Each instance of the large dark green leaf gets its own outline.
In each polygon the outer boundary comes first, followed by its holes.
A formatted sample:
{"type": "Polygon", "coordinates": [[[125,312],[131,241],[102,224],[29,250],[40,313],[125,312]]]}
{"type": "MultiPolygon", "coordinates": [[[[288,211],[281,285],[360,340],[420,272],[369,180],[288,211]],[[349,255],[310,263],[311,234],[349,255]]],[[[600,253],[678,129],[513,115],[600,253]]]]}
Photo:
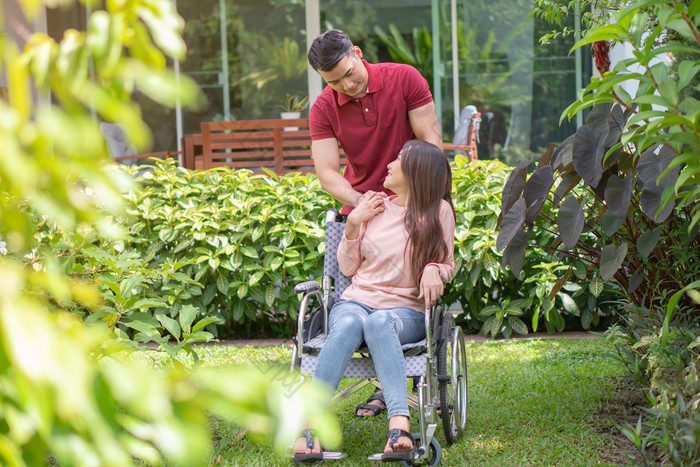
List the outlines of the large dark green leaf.
{"type": "Polygon", "coordinates": [[[660,175],[666,170],[670,163],[675,157],[674,153],[664,146],[660,148],[651,148],[643,153],[640,157],[637,166],[638,174],[644,185],[640,202],[643,212],[657,223],[663,222],[669,216],[673,210],[674,206],[673,202],[665,204],[659,213],[659,210],[662,205],[663,193],[668,187],[673,186],[678,178],[680,170],[679,166],[673,168],[657,182],[660,175]]]}
{"type": "Polygon", "coordinates": [[[601,104],[596,104],[591,110],[587,117],[586,124],[592,131],[596,132],[600,132],[603,128],[608,126],[608,121],[611,107],[611,103],[603,103],[601,104]]]}
{"type": "Polygon", "coordinates": [[[554,153],[552,159],[552,167],[556,170],[563,170],[572,163],[573,144],[575,136],[575,134],[565,139],[557,148],[554,153]]]}
{"type": "Polygon", "coordinates": [[[549,165],[544,165],[537,168],[527,181],[523,190],[523,198],[525,199],[527,207],[526,221],[531,222],[536,217],[548,195],[553,183],[553,168],[549,165]]]}
{"type": "Polygon", "coordinates": [[[573,249],[577,243],[583,229],[585,218],[584,214],[585,198],[580,204],[574,194],[570,194],[564,201],[561,206],[557,215],[560,237],[568,249],[573,249]]]}
{"type": "Polygon", "coordinates": [[[557,207],[568,193],[580,182],[581,178],[579,175],[572,171],[563,176],[556,189],[554,193],[553,207],[557,207]]]}
{"type": "Polygon", "coordinates": [[[527,244],[531,234],[532,230],[531,228],[526,230],[519,230],[510,242],[503,252],[502,263],[504,267],[509,265],[514,275],[519,275],[524,263],[527,244]]]}
{"type": "Polygon", "coordinates": [[[606,245],[601,252],[600,261],[600,266],[601,278],[605,281],[609,281],[620,267],[626,256],[627,252],[627,244],[624,243],[617,247],[613,244],[606,245]]]}
{"type": "Polygon", "coordinates": [[[525,186],[527,175],[527,169],[529,164],[529,160],[523,160],[515,167],[509,176],[504,186],[502,193],[502,213],[507,212],[518,199],[522,193],[525,186]]]}
{"type": "Polygon", "coordinates": [[[625,124],[625,119],[620,105],[616,104],[611,108],[607,121],[609,130],[605,143],[605,148],[611,148],[618,142],[625,124]]]}
{"type": "Polygon", "coordinates": [[[661,188],[661,191],[674,183],[678,177],[678,168],[673,169],[663,177],[657,186],[657,179],[666,169],[675,157],[674,153],[663,145],[660,149],[656,146],[643,152],[639,159],[637,166],[638,175],[646,187],[650,185],[661,188]]]}
{"type": "Polygon", "coordinates": [[[608,181],[604,191],[605,201],[609,211],[616,217],[626,217],[629,209],[633,189],[636,181],[636,178],[630,170],[624,180],[616,175],[612,175],[608,181]]]}
{"type": "Polygon", "coordinates": [[[549,165],[552,160],[553,155],[555,146],[555,143],[551,143],[540,158],[538,164],[538,168],[545,165],[549,165]]]}
{"type": "Polygon", "coordinates": [[[644,268],[640,268],[631,275],[629,279],[627,292],[631,294],[640,286],[644,279],[644,268]]]}
{"type": "Polygon", "coordinates": [[[520,198],[503,217],[499,230],[496,247],[498,251],[504,249],[518,232],[522,231],[522,226],[525,219],[525,215],[526,203],[524,198],[520,198]]]}
{"type": "Polygon", "coordinates": [[[597,187],[603,174],[602,159],[605,153],[605,143],[608,133],[608,125],[601,126],[598,131],[594,131],[587,125],[582,126],[575,134],[572,157],[574,168],[587,184],[593,187],[597,187]]]}
{"type": "Polygon", "coordinates": [[[600,199],[605,199],[605,189],[607,185],[608,181],[613,174],[610,170],[604,170],[597,185],[592,187],[596,196],[600,199]]]}
{"type": "Polygon", "coordinates": [[[640,198],[641,209],[646,215],[657,223],[663,222],[672,212],[675,205],[673,202],[666,204],[659,213],[659,209],[662,205],[663,191],[657,188],[647,188],[645,187],[640,198]]]}
{"type": "Polygon", "coordinates": [[[638,239],[636,244],[637,248],[637,252],[643,257],[646,258],[653,250],[658,242],[661,232],[662,228],[658,228],[653,230],[649,230],[643,233],[638,239]]]}
{"type": "Polygon", "coordinates": [[[604,234],[608,236],[611,236],[618,231],[620,227],[624,224],[626,217],[618,217],[613,214],[608,210],[601,217],[600,223],[604,234]]]}

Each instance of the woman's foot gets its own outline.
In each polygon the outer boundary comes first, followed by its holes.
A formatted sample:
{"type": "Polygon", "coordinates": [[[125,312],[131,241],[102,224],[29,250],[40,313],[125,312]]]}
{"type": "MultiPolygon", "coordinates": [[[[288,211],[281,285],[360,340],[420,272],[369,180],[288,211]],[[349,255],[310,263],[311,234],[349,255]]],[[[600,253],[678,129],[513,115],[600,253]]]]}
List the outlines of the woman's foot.
{"type": "Polygon", "coordinates": [[[387,408],[385,403],[383,394],[381,390],[377,389],[365,402],[358,405],[355,410],[355,415],[359,417],[370,417],[377,416],[387,408]]]}
{"type": "Polygon", "coordinates": [[[390,419],[389,424],[389,438],[385,447],[384,454],[395,453],[413,452],[413,439],[410,433],[410,423],[408,417],[402,416],[395,416],[390,419]]]}
{"type": "Polygon", "coordinates": [[[323,459],[323,456],[320,444],[318,438],[314,437],[312,431],[308,429],[304,431],[304,437],[299,438],[295,443],[294,450],[293,461],[307,464],[314,464],[323,459]]]}

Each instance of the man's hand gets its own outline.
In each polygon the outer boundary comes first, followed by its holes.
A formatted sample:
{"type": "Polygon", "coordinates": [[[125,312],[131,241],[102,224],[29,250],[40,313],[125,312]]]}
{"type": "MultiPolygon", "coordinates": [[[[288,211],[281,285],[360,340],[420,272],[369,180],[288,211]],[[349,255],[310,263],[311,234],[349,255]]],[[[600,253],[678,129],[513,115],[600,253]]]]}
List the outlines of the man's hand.
{"type": "Polygon", "coordinates": [[[386,194],[372,191],[368,191],[360,196],[357,206],[348,214],[345,231],[345,236],[350,240],[356,239],[359,235],[359,229],[362,224],[378,214],[384,211],[384,202],[386,198],[386,194]]]}
{"type": "Polygon", "coordinates": [[[425,303],[425,308],[431,308],[443,294],[444,290],[444,285],[439,274],[439,268],[434,265],[429,265],[424,268],[423,276],[422,275],[419,287],[420,293],[418,299],[423,298],[425,303]]]}

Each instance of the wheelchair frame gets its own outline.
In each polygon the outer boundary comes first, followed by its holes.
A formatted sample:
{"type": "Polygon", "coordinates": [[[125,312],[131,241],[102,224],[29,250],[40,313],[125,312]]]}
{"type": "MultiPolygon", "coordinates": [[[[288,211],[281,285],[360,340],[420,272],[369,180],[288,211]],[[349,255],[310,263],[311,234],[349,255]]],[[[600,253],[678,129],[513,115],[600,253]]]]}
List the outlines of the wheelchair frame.
{"type": "MultiPolygon", "coordinates": [[[[434,434],[441,420],[447,444],[451,444],[464,434],[466,425],[467,403],[467,367],[464,337],[461,327],[456,325],[453,316],[439,304],[425,310],[426,338],[419,343],[404,346],[404,358],[425,357],[425,369],[419,377],[416,394],[408,394],[409,406],[418,411],[419,432],[413,434],[416,453],[412,462],[405,462],[404,465],[437,465],[441,458],[441,447],[434,434]]],[[[332,292],[336,283],[341,282],[327,273],[324,266],[322,285],[315,281],[308,281],[296,285],[295,291],[302,294],[298,319],[298,325],[292,357],[291,370],[296,371],[301,368],[305,348],[312,340],[304,340],[304,326],[311,297],[315,297],[323,311],[323,334],[328,334],[328,316],[333,303],[332,292]]],[[[365,377],[333,396],[331,404],[339,402],[369,384],[381,388],[377,377],[365,377]]],[[[326,218],[326,250],[324,261],[337,262],[337,244],[329,246],[328,226],[332,222],[337,222],[338,213],[333,209],[328,211],[326,218]]],[[[353,356],[352,360],[370,359],[367,350],[359,349],[355,354],[361,353],[362,357],[353,356]]],[[[337,458],[330,454],[327,459],[337,458]]]]}

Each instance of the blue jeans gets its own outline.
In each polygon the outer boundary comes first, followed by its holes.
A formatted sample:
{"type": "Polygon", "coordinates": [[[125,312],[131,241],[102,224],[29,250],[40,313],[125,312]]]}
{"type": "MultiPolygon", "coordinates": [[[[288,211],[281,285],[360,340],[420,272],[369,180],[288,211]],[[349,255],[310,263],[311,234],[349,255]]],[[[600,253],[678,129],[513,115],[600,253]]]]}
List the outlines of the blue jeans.
{"type": "Polygon", "coordinates": [[[409,308],[373,309],[353,300],[336,302],[330,313],[330,330],[328,338],[321,351],[314,376],[314,380],[321,380],[335,390],[352,355],[360,346],[364,340],[371,353],[375,369],[383,391],[389,418],[399,415],[409,416],[407,397],[405,367],[401,344],[419,341],[425,336],[424,314],[409,308]]]}

